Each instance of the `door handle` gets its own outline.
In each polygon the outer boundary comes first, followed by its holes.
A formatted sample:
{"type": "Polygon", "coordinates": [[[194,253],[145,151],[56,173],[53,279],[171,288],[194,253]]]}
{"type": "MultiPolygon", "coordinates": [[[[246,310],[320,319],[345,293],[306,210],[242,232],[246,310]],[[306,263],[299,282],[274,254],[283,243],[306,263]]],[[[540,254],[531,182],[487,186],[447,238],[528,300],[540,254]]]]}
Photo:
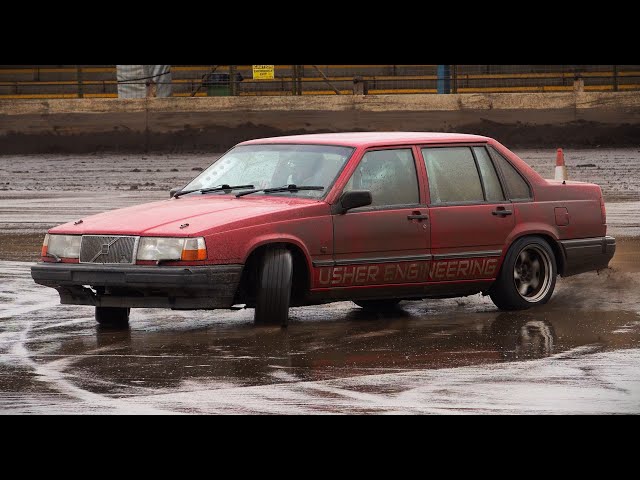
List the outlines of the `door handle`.
{"type": "Polygon", "coordinates": [[[492,210],[492,215],[496,216],[500,216],[502,217],[506,216],[511,215],[513,214],[512,210],[506,210],[505,207],[497,207],[497,209],[493,211],[492,210]]]}
{"type": "Polygon", "coordinates": [[[424,214],[420,214],[422,213],[418,211],[414,211],[412,214],[407,216],[408,219],[411,220],[416,220],[420,221],[424,220],[428,220],[428,215],[424,214]]]}

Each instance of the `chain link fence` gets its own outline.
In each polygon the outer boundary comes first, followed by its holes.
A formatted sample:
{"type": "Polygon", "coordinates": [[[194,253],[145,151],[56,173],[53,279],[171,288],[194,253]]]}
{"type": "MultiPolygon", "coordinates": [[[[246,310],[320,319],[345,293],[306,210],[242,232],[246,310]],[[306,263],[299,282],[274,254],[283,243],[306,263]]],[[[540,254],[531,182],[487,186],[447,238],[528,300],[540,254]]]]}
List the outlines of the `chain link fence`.
{"type": "MultiPolygon", "coordinates": [[[[640,65],[274,65],[274,78],[266,80],[254,79],[252,65],[172,65],[169,83],[161,79],[154,79],[159,86],[168,83],[172,97],[290,95],[356,95],[521,92],[559,92],[580,89],[587,91],[625,91],[640,90],[640,65]]],[[[68,66],[60,65],[20,66],[0,65],[0,99],[26,98],[87,98],[118,97],[118,83],[115,65],[68,66]]],[[[149,92],[163,89],[148,88],[149,80],[143,80],[149,92]]]]}

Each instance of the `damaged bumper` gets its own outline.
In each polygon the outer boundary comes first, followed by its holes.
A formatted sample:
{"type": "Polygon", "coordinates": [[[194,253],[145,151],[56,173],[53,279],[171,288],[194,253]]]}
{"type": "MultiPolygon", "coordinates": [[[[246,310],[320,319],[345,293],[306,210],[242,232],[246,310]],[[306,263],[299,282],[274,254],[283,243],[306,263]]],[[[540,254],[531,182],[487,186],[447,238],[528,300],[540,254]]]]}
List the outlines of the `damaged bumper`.
{"type": "Polygon", "coordinates": [[[189,267],[97,265],[53,263],[39,263],[31,268],[32,277],[36,283],[54,288],[60,293],[61,303],[110,307],[150,307],[184,309],[227,308],[233,305],[236,292],[240,281],[243,265],[187,266],[189,267]]]}

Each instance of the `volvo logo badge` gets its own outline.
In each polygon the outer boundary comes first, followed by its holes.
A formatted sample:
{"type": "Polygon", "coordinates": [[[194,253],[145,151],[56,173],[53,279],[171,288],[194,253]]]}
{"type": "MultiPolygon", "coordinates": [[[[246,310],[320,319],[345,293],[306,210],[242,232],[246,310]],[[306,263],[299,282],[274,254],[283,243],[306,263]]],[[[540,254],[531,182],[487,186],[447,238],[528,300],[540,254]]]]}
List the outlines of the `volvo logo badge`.
{"type": "Polygon", "coordinates": [[[121,237],[116,237],[118,238],[114,238],[111,242],[101,244],[100,250],[94,256],[89,263],[93,263],[97,261],[98,258],[103,256],[105,257],[102,261],[102,263],[106,263],[107,258],[110,252],[110,247],[116,243],[120,238],[121,237]]]}

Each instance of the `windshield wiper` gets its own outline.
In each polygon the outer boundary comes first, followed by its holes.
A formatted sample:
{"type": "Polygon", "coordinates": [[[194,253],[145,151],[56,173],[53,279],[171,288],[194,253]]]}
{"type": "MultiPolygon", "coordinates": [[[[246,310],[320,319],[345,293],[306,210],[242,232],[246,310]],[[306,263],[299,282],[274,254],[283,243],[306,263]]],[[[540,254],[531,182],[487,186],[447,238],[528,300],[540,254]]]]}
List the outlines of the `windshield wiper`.
{"type": "Polygon", "coordinates": [[[223,185],[211,188],[197,189],[177,192],[174,196],[175,199],[183,195],[191,193],[199,192],[203,194],[205,193],[221,191],[230,192],[233,190],[243,189],[247,189],[247,188],[251,189],[255,188],[254,185],[250,185],[230,186],[224,183],[223,185]]]}
{"type": "Polygon", "coordinates": [[[325,188],[321,186],[298,186],[294,184],[290,184],[285,186],[279,187],[260,189],[249,190],[236,194],[236,197],[239,198],[243,196],[259,192],[267,193],[286,192],[294,192],[306,190],[322,191],[325,188]]]}

